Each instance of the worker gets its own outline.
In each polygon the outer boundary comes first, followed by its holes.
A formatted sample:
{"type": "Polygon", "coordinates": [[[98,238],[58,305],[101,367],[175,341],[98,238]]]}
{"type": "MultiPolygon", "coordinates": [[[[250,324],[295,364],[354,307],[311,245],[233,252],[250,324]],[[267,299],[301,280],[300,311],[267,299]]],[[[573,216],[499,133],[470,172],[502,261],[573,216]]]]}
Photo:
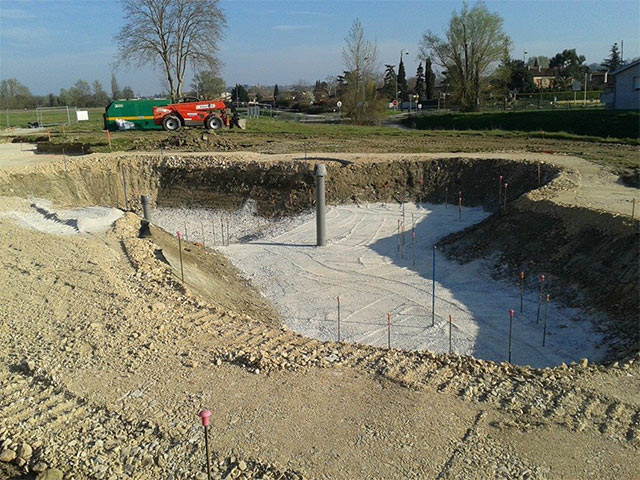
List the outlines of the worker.
{"type": "Polygon", "coordinates": [[[239,128],[241,128],[239,123],[240,117],[237,111],[234,108],[232,115],[231,127],[232,129],[234,125],[239,128]]]}

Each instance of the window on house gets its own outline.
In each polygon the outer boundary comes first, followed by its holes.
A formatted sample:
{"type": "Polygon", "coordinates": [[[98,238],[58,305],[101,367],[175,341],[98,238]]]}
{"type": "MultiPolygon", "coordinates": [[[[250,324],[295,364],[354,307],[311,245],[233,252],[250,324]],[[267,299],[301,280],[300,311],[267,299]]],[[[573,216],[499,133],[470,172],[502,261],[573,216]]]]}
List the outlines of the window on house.
{"type": "Polygon", "coordinates": [[[634,76],[633,79],[633,86],[634,90],[640,90],[640,76],[634,76]]]}

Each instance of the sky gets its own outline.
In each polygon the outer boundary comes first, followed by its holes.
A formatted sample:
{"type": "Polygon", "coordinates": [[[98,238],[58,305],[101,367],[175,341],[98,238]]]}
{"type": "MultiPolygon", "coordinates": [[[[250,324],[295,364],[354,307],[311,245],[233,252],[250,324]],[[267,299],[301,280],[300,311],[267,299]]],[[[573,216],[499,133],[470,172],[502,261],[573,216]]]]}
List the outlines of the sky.
{"type": "MultiPolygon", "coordinates": [[[[428,30],[442,35],[454,10],[463,6],[460,0],[219,0],[227,19],[227,26],[219,53],[223,65],[221,73],[227,84],[291,85],[299,82],[312,83],[339,74],[344,70],[341,53],[348,31],[356,17],[362,22],[366,37],[377,43],[381,70],[385,64],[397,64],[402,49],[410,53],[404,57],[408,76],[412,76],[416,70],[418,48],[423,34],[428,30]]],[[[15,78],[29,87],[33,94],[58,93],[61,88],[69,88],[79,79],[91,82],[98,79],[108,92],[117,50],[114,37],[126,23],[120,2],[113,0],[0,0],[0,79],[15,78]]],[[[563,49],[574,48],[586,57],[586,63],[598,63],[608,56],[612,43],[624,41],[624,58],[640,57],[640,0],[511,0],[489,1],[484,2],[491,12],[498,13],[504,20],[503,28],[513,41],[512,57],[522,59],[525,49],[529,56],[552,56],[563,49]]],[[[150,67],[116,69],[119,86],[131,85],[137,95],[152,95],[163,91],[162,73],[150,67]]]]}

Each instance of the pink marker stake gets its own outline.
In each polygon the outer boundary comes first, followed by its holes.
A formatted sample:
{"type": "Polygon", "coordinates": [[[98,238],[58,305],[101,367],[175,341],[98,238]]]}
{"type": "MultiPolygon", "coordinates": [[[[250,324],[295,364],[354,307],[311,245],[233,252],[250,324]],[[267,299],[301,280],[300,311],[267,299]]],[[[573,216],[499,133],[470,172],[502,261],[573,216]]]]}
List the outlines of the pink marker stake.
{"type": "Polygon", "coordinates": [[[542,298],[543,296],[543,291],[545,279],[545,275],[540,275],[539,279],[540,281],[539,295],[538,302],[537,318],[536,323],[537,325],[539,322],[540,314],[542,298]]]}
{"type": "Polygon", "coordinates": [[[211,416],[211,412],[208,410],[202,410],[199,414],[204,429],[205,439],[205,451],[206,455],[207,475],[208,480],[211,480],[211,474],[210,459],[209,450],[208,435],[209,417],[211,416]]]}
{"type": "Polygon", "coordinates": [[[508,183],[505,182],[504,187],[504,208],[506,211],[507,197],[507,193],[508,183]]]}
{"type": "Polygon", "coordinates": [[[509,335],[509,342],[508,355],[508,359],[509,363],[511,363],[512,353],[512,327],[514,314],[514,310],[510,308],[509,313],[510,318],[509,335]]]}
{"type": "Polygon", "coordinates": [[[502,182],[503,176],[501,175],[499,175],[499,195],[498,206],[500,207],[502,203],[502,182]]]}

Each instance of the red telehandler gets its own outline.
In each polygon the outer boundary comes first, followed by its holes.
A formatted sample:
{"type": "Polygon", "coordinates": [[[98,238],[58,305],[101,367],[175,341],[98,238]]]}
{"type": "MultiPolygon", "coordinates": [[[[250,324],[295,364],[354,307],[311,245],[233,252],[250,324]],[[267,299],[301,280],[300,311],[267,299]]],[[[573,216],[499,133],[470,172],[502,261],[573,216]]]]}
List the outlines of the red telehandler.
{"type": "Polygon", "coordinates": [[[241,124],[245,121],[240,121],[235,113],[231,119],[228,114],[228,107],[222,99],[200,101],[192,97],[184,97],[176,103],[163,106],[153,107],[154,122],[158,125],[162,125],[165,130],[170,131],[178,131],[184,126],[203,126],[209,130],[216,130],[226,127],[230,127],[234,124],[241,129],[245,127],[241,124]]]}

